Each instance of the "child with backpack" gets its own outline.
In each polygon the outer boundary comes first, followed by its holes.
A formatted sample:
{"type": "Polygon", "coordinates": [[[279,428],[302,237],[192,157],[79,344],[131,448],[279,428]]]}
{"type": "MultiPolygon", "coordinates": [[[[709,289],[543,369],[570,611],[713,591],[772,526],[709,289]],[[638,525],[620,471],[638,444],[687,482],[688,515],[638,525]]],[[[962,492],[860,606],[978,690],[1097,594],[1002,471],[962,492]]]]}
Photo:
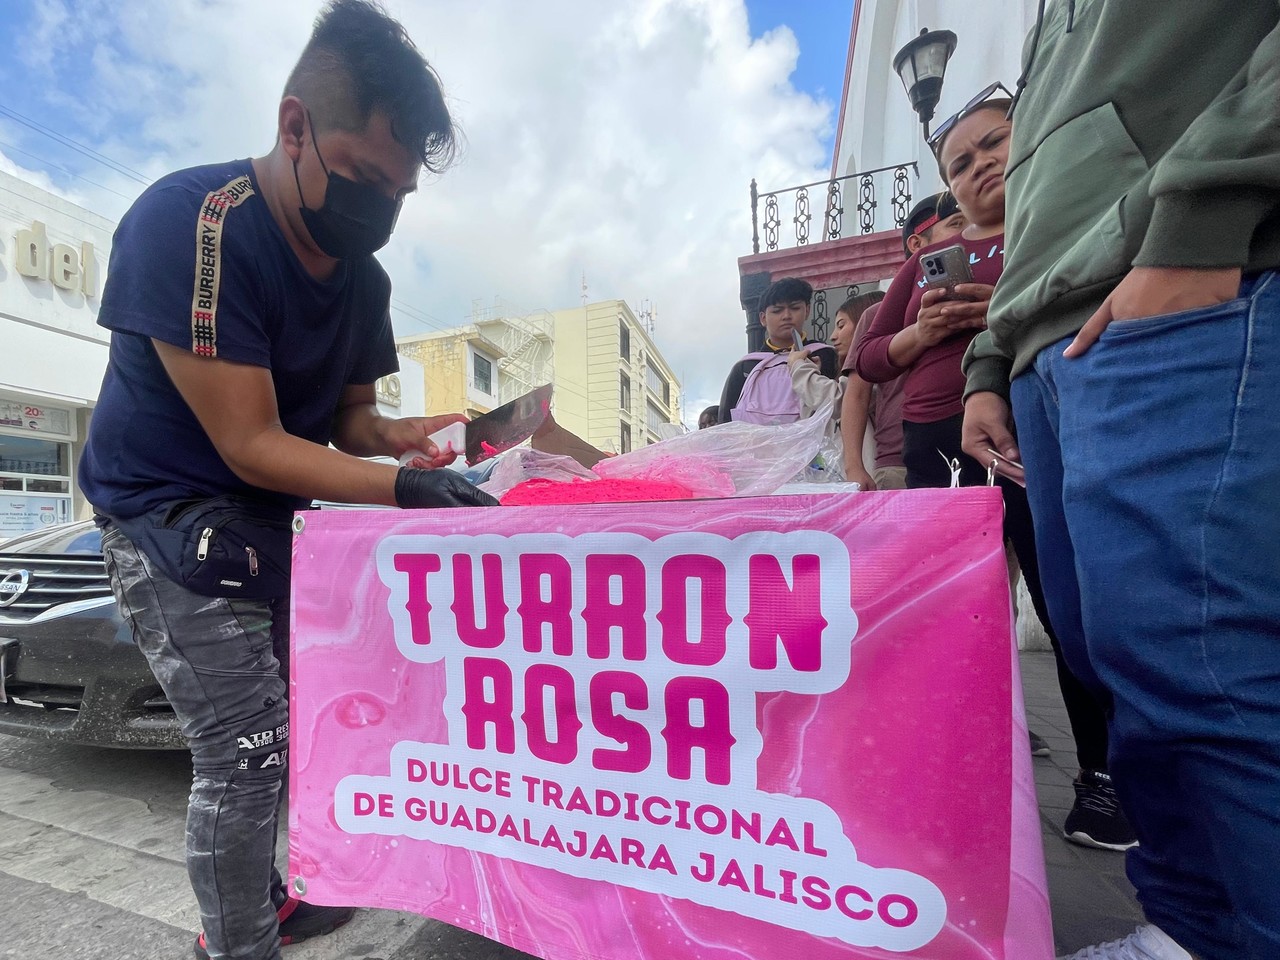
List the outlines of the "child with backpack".
{"type": "Polygon", "coordinates": [[[719,422],[739,421],[761,424],[780,424],[798,421],[802,416],[801,399],[794,389],[787,359],[795,345],[793,333],[799,335],[803,343],[802,349],[813,360],[822,376],[834,381],[839,377],[839,365],[835,349],[830,344],[806,340],[803,335],[808,318],[813,294],[812,286],[801,278],[787,277],[774,282],[762,294],[758,303],[759,320],[767,333],[763,350],[748,353],[731,370],[726,380],[720,404],[719,422]]]}

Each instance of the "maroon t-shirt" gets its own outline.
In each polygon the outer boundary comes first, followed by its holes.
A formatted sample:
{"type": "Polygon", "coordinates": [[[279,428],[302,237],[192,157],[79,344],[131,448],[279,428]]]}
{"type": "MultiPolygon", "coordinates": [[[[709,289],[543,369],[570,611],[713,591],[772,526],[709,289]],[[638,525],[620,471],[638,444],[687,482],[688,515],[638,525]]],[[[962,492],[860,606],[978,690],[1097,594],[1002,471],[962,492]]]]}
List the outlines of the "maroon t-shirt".
{"type": "Polygon", "coordinates": [[[874,383],[886,382],[901,376],[903,383],[903,418],[916,423],[933,423],[962,412],[965,381],[960,362],[970,342],[979,331],[975,329],[957,334],[930,348],[904,371],[889,360],[889,345],[894,335],[916,321],[922,296],[927,289],[919,263],[921,254],[959,243],[967,250],[974,283],[995,285],[1002,273],[1004,235],[973,241],[957,236],[917,251],[898,271],[867,332],[855,346],[854,366],[861,378],[874,383]]]}
{"type": "MultiPolygon", "coordinates": [[[[876,454],[875,467],[903,466],[902,451],[903,442],[902,419],[903,396],[902,391],[904,377],[897,378],[875,385],[868,417],[873,430],[876,454]]],[[[857,323],[852,341],[856,345],[865,335],[881,305],[875,304],[866,309],[857,323]]],[[[851,350],[843,372],[848,375],[853,369],[853,350],[851,350]]]]}

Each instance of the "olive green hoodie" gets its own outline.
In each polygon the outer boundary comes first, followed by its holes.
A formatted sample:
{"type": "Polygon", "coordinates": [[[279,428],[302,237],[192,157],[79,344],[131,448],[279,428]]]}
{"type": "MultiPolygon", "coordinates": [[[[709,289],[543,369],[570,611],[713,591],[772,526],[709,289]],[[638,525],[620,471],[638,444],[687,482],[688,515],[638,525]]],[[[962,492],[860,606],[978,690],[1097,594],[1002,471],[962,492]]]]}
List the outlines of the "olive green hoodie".
{"type": "Polygon", "coordinates": [[[1056,0],[1030,39],[1024,54],[1026,90],[1016,105],[1006,177],[1006,266],[991,303],[987,330],[975,339],[964,359],[968,393],[989,390],[1008,396],[1010,379],[1028,366],[1040,349],[1077,331],[1132,266],[1221,268],[1240,267],[1247,273],[1280,267],[1280,0],[1056,0]]]}

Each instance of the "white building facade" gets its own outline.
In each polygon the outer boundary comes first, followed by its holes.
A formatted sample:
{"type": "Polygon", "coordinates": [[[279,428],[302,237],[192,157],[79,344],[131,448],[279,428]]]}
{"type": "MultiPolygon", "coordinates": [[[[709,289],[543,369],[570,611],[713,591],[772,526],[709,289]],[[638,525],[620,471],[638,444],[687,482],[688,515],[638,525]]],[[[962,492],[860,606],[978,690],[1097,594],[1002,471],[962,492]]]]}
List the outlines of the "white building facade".
{"type": "Polygon", "coordinates": [[[19,179],[0,173],[0,540],[24,531],[88,515],[88,507],[78,493],[73,477],[107,361],[108,333],[96,324],[114,223],[19,179]]]}
{"type": "Polygon", "coordinates": [[[1037,4],[1034,0],[855,0],[845,87],[832,172],[834,177],[915,161],[921,174],[914,193],[921,198],[942,189],[933,158],[923,140],[920,122],[893,67],[894,54],[924,29],[949,30],[957,35],[958,45],[947,66],[941,100],[934,114],[933,126],[951,116],[988,84],[998,80],[1012,91],[1020,71],[1024,39],[1034,26],[1037,4]]]}

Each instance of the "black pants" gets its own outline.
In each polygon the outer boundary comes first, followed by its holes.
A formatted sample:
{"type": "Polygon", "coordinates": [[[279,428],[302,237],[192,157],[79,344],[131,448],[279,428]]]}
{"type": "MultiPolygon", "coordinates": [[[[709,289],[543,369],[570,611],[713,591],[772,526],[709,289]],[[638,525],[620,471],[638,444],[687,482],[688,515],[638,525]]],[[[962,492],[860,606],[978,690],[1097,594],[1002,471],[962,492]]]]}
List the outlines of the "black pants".
{"type": "Polygon", "coordinates": [[[277,911],[286,894],[275,861],[278,816],[286,782],[289,718],[287,693],[289,621],[288,600],[217,599],[196,594],[168,579],[141,550],[112,525],[104,530],[102,542],[105,563],[118,605],[181,723],[192,754],[193,778],[186,824],[186,862],[211,954],[280,960],[277,911]]]}
{"type": "MultiPolygon", "coordinates": [[[[1025,489],[1007,479],[997,478],[1005,500],[1004,534],[1013,546],[1035,610],[1050,640],[1055,657],[1060,688],[1076,745],[1078,761],[1082,769],[1106,771],[1108,739],[1106,717],[1110,705],[1101,703],[1071,672],[1064,661],[1058,640],[1049,618],[1039,571],[1031,514],[1025,489]]],[[[961,450],[962,413],[944,420],[923,424],[904,420],[903,460],[906,467],[908,488],[945,488],[951,485],[950,461],[959,460],[961,487],[987,484],[987,469],[961,450]]]]}

